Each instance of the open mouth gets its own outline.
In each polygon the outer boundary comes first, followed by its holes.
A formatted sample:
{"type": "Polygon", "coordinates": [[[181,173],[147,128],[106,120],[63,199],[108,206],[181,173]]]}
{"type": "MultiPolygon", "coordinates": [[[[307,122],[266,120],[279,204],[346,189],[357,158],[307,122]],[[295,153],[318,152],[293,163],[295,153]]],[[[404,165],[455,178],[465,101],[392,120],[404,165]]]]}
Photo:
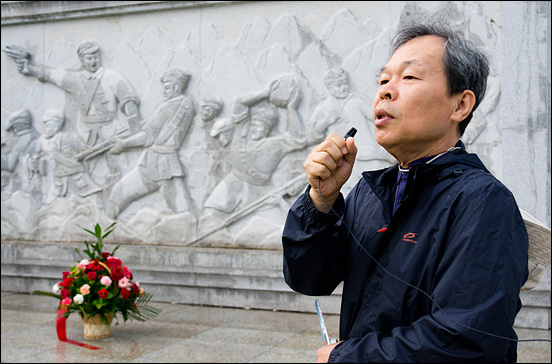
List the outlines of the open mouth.
{"type": "Polygon", "coordinates": [[[384,110],[380,109],[381,110],[377,110],[375,114],[376,116],[376,120],[382,120],[386,118],[393,118],[393,116],[384,110]]]}

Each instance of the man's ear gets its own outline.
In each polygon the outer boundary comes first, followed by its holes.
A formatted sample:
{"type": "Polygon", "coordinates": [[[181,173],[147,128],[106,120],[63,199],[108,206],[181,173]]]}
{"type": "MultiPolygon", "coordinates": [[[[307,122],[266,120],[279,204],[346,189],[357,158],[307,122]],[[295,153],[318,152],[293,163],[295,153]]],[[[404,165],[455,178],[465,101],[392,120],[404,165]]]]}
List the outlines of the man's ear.
{"type": "Polygon", "coordinates": [[[466,118],[472,111],[475,104],[476,100],[475,94],[470,90],[464,90],[463,92],[458,94],[454,96],[457,101],[456,107],[451,116],[451,120],[454,121],[460,122],[466,118]]]}

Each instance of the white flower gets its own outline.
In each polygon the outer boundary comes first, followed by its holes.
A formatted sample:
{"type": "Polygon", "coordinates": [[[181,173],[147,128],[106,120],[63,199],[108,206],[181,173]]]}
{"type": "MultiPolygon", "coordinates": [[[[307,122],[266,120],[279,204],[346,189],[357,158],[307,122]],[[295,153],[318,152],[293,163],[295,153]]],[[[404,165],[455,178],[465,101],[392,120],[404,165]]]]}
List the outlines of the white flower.
{"type": "Polygon", "coordinates": [[[85,266],[89,265],[90,263],[88,259],[84,259],[78,264],[85,266]]]}
{"type": "Polygon", "coordinates": [[[78,294],[74,296],[73,301],[78,304],[81,304],[82,303],[84,299],[83,295],[79,294],[78,294]]]}
{"type": "Polygon", "coordinates": [[[58,284],[56,282],[52,288],[53,293],[56,294],[60,294],[60,289],[58,284]]]}

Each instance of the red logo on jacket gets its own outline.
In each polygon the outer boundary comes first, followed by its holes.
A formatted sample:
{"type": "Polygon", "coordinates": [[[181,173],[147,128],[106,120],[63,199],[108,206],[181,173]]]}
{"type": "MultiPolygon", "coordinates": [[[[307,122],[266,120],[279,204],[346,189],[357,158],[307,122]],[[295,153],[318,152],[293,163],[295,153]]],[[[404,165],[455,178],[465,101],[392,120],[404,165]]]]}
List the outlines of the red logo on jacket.
{"type": "Polygon", "coordinates": [[[403,241],[408,242],[415,244],[417,243],[417,239],[419,234],[418,233],[414,233],[410,232],[403,236],[403,241]]]}

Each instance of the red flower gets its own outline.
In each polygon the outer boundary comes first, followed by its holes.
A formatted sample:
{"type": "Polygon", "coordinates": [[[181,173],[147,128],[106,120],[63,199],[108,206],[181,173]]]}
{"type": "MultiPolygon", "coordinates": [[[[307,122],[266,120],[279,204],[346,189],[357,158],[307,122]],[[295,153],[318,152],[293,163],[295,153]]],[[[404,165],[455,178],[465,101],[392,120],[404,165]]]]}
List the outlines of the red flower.
{"type": "Polygon", "coordinates": [[[130,280],[134,279],[133,278],[132,271],[128,269],[128,266],[124,266],[123,268],[123,272],[124,276],[130,280]]]}
{"type": "Polygon", "coordinates": [[[103,289],[99,291],[98,294],[101,299],[106,299],[108,295],[109,291],[105,289],[103,289]]]}
{"type": "Polygon", "coordinates": [[[138,296],[140,291],[140,290],[139,286],[135,283],[131,286],[131,291],[136,295],[138,296]]]}
{"type": "Polygon", "coordinates": [[[112,268],[116,267],[120,267],[122,266],[122,262],[120,259],[111,256],[107,258],[107,263],[108,267],[112,268]]]}
{"type": "Polygon", "coordinates": [[[102,252],[101,255],[104,260],[108,258],[111,254],[107,252],[102,252]]]}
{"type": "Polygon", "coordinates": [[[130,292],[127,288],[123,288],[122,290],[121,288],[121,296],[125,299],[129,298],[130,292]]]}
{"type": "Polygon", "coordinates": [[[71,285],[74,278],[65,278],[60,284],[59,282],[59,286],[66,288],[69,288],[71,285]]]}
{"type": "Polygon", "coordinates": [[[120,267],[114,267],[112,270],[111,274],[112,280],[116,282],[120,280],[120,279],[124,277],[124,272],[122,268],[120,267]]]}
{"type": "Polygon", "coordinates": [[[98,271],[104,269],[98,262],[97,260],[92,260],[89,265],[86,266],[85,273],[87,273],[91,271],[98,271]]]}
{"type": "Polygon", "coordinates": [[[62,272],[63,278],[64,279],[65,279],[72,273],[70,272],[64,271],[66,272],[62,272]]]}
{"type": "Polygon", "coordinates": [[[66,298],[70,296],[70,293],[68,289],[65,288],[60,291],[60,295],[62,299],[66,298]]]}
{"type": "Polygon", "coordinates": [[[87,273],[87,278],[91,281],[93,281],[96,277],[97,273],[96,275],[96,272],[92,271],[87,273]]]}

